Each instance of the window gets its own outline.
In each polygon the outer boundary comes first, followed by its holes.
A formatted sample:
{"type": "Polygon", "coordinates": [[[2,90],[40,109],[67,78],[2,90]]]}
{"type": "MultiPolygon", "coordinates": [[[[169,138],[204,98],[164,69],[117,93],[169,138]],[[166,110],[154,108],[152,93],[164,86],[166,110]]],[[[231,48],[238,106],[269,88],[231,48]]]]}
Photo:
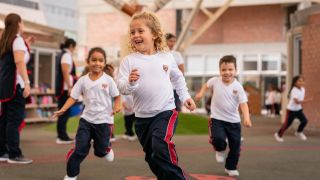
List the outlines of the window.
{"type": "Polygon", "coordinates": [[[187,63],[186,68],[188,73],[195,73],[199,74],[199,73],[203,74],[205,69],[205,62],[204,58],[200,55],[190,55],[192,56],[187,56],[187,63]]]}
{"type": "Polygon", "coordinates": [[[278,55],[262,55],[262,70],[265,71],[274,71],[278,70],[278,63],[280,60],[280,56],[278,55]]]}
{"type": "Polygon", "coordinates": [[[209,55],[205,57],[206,61],[206,73],[219,72],[219,56],[209,55]]]}
{"type": "Polygon", "coordinates": [[[18,0],[20,1],[14,0],[0,0],[0,2],[8,4],[17,5],[15,6],[20,6],[24,7],[38,10],[39,8],[39,4],[36,2],[24,0],[18,0]]]}
{"type": "Polygon", "coordinates": [[[258,69],[258,56],[256,55],[244,55],[243,62],[243,70],[248,71],[257,71],[258,69]]]}

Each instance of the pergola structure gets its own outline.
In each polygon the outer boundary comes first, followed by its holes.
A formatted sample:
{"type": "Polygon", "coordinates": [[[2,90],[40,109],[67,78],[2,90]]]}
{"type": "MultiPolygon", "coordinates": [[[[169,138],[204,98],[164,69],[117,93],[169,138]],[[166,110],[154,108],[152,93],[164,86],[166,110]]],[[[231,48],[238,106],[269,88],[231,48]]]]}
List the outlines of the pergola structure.
{"type": "Polygon", "coordinates": [[[270,0],[266,1],[258,0],[195,0],[191,1],[175,0],[154,0],[154,2],[150,4],[146,5],[139,4],[136,0],[134,0],[128,3],[123,0],[103,0],[127,15],[131,16],[135,13],[145,9],[153,12],[157,12],[165,6],[173,7],[183,9],[192,9],[192,10],[186,22],[184,23],[181,34],[179,36],[176,44],[175,49],[183,52],[186,49],[190,46],[213,24],[217,21],[230,6],[241,6],[254,5],[273,4],[278,3],[285,4],[292,3],[315,2],[320,3],[320,0],[270,0]],[[190,37],[187,37],[187,33],[191,25],[199,10],[203,12],[208,18],[190,37]],[[217,8],[216,12],[211,12],[206,8],[217,8]]]}

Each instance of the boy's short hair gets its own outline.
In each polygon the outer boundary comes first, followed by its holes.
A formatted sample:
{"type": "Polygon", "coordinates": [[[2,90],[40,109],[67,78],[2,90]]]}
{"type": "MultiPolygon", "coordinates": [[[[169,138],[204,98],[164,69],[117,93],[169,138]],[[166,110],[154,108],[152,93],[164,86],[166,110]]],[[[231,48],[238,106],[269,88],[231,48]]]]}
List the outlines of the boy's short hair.
{"type": "Polygon", "coordinates": [[[233,63],[235,67],[236,70],[237,68],[236,58],[232,55],[225,55],[227,56],[223,56],[220,60],[219,62],[219,66],[220,68],[221,64],[226,63],[233,63]]]}

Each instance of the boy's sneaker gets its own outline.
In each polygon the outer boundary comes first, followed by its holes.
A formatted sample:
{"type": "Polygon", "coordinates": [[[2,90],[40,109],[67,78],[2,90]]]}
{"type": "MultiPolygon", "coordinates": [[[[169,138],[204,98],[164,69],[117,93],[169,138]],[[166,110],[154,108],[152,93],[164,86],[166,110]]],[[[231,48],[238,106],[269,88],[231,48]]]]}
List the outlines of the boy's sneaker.
{"type": "Polygon", "coordinates": [[[306,135],[302,132],[298,133],[300,132],[295,132],[295,134],[294,132],[295,136],[299,137],[301,140],[306,141],[307,139],[306,135]]]}
{"type": "Polygon", "coordinates": [[[110,162],[112,162],[114,159],[114,153],[112,149],[111,148],[109,152],[106,156],[105,154],[105,159],[110,162]]]}
{"type": "Polygon", "coordinates": [[[34,161],[33,160],[25,158],[23,157],[25,156],[20,155],[22,156],[20,156],[13,158],[9,158],[7,162],[13,164],[30,164],[34,161]]]}
{"type": "Polygon", "coordinates": [[[282,137],[281,138],[277,132],[274,134],[274,139],[275,137],[276,141],[280,142],[284,142],[284,139],[282,137]]]}
{"type": "Polygon", "coordinates": [[[0,162],[7,162],[9,158],[9,155],[6,153],[0,156],[0,162]]]}
{"type": "Polygon", "coordinates": [[[68,177],[70,176],[66,175],[63,180],[76,180],[77,178],[77,176],[73,177],[68,177]]]}
{"type": "Polygon", "coordinates": [[[70,138],[66,139],[63,139],[57,138],[56,141],[57,144],[70,144],[74,143],[74,140],[70,138]]]}
{"type": "Polygon", "coordinates": [[[225,156],[224,151],[218,152],[217,150],[216,153],[216,161],[219,163],[223,163],[225,159],[225,156]]]}
{"type": "Polygon", "coordinates": [[[230,176],[239,176],[239,171],[237,170],[231,170],[225,169],[225,172],[230,176]]]}

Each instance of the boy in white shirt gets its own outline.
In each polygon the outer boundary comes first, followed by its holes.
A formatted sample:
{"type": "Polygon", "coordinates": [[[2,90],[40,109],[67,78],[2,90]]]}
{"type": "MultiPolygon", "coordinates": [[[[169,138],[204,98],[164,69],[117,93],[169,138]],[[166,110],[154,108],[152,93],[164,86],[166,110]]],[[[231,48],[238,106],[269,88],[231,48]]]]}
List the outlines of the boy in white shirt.
{"type": "Polygon", "coordinates": [[[113,161],[114,157],[113,149],[111,149],[110,138],[112,133],[114,121],[114,114],[120,111],[121,108],[119,92],[113,79],[102,71],[106,64],[106,55],[103,49],[97,47],[90,50],[87,62],[90,70],[88,74],[81,77],[74,86],[71,91],[70,97],[61,109],[54,113],[54,117],[60,116],[70,108],[82,94],[85,108],[81,116],[76,136],[75,148],[70,150],[67,157],[67,174],[63,180],[75,180],[80,171],[80,164],[88,154],[91,144],[91,139],[93,139],[94,152],[97,157],[105,157],[107,161],[113,161]],[[114,98],[114,106],[112,106],[112,98],[114,98]]]}
{"type": "Polygon", "coordinates": [[[225,170],[229,176],[240,176],[237,167],[240,153],[241,137],[241,132],[240,115],[238,110],[239,104],[244,117],[244,124],[247,128],[252,126],[249,114],[249,111],[247,103],[247,97],[241,84],[235,79],[236,71],[236,57],[228,55],[221,58],[219,63],[220,75],[219,77],[214,77],[208,80],[206,84],[203,85],[200,91],[196,96],[196,100],[200,100],[208,89],[212,90],[211,109],[211,119],[209,123],[210,129],[210,134],[211,142],[216,151],[216,160],[221,163],[224,162],[224,152],[227,146],[226,140],[227,138],[230,150],[226,159],[225,170]]]}

